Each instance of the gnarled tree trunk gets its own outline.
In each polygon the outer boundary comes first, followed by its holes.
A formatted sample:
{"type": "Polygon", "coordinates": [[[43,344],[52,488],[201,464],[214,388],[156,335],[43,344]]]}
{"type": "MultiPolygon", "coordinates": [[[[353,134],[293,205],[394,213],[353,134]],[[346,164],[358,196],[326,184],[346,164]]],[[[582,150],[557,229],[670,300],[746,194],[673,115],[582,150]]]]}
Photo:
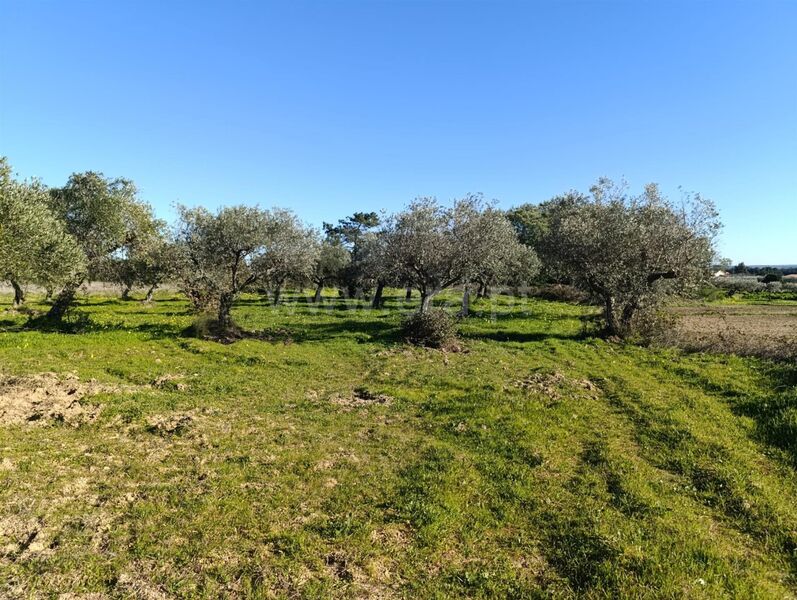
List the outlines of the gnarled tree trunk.
{"type": "Polygon", "coordinates": [[[465,284],[463,292],[462,305],[460,313],[462,317],[466,317],[469,315],[470,299],[470,292],[469,285],[465,284]]]}
{"type": "Polygon", "coordinates": [[[64,316],[75,300],[76,292],[79,287],[81,282],[74,281],[67,284],[56,297],[51,307],[46,316],[47,319],[56,322],[61,322],[64,316]]]}
{"type": "Polygon", "coordinates": [[[231,312],[234,300],[234,294],[230,293],[223,293],[219,298],[218,314],[217,312],[219,327],[223,330],[227,330],[233,328],[233,323],[231,315],[231,312]]]}
{"type": "Polygon", "coordinates": [[[315,294],[313,299],[314,303],[320,303],[322,298],[323,284],[323,282],[319,282],[316,287],[315,294]]]}
{"type": "Polygon", "coordinates": [[[159,284],[153,284],[148,290],[146,294],[146,296],[144,300],[145,303],[149,303],[152,301],[154,292],[157,288],[159,284]]]}
{"type": "Polygon", "coordinates": [[[421,304],[419,309],[421,313],[428,312],[431,306],[432,306],[432,302],[433,294],[425,292],[421,292],[421,304]]]}
{"type": "Polygon", "coordinates": [[[615,312],[614,297],[608,295],[604,297],[604,314],[607,326],[607,333],[612,336],[621,336],[621,328],[615,312]]]}
{"type": "Polygon", "coordinates": [[[20,284],[16,281],[12,279],[10,283],[14,291],[13,308],[19,308],[24,304],[25,300],[25,296],[24,291],[20,284]]]}
{"type": "Polygon", "coordinates": [[[384,287],[384,283],[378,281],[372,302],[372,308],[380,308],[382,304],[382,299],[384,287]]]}

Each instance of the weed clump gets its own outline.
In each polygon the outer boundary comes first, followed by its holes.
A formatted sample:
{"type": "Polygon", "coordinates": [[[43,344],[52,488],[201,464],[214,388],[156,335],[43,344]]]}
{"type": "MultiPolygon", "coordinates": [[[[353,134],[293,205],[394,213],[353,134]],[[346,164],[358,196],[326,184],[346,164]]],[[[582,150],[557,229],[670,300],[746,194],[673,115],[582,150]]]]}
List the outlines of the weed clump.
{"type": "Polygon", "coordinates": [[[200,339],[216,341],[221,343],[228,344],[235,342],[246,337],[245,332],[233,323],[223,324],[214,316],[205,312],[196,317],[191,325],[185,330],[184,335],[188,337],[194,337],[200,339]]]}
{"type": "Polygon", "coordinates": [[[532,289],[532,296],[546,300],[574,304],[586,304],[589,300],[589,295],[582,290],[572,285],[562,284],[557,283],[542,285],[532,289]]]}
{"type": "Polygon", "coordinates": [[[432,309],[426,312],[418,312],[405,319],[402,325],[402,334],[406,341],[415,345],[436,348],[445,348],[454,343],[456,339],[456,321],[442,309],[432,309]]]}

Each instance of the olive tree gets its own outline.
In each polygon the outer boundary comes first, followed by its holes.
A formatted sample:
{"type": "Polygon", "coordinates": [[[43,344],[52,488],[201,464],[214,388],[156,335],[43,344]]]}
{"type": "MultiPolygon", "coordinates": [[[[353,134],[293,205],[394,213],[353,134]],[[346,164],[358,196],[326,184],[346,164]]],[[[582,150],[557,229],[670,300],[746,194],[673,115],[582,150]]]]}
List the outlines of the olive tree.
{"type": "Polygon", "coordinates": [[[505,227],[498,215],[483,215],[482,235],[490,237],[477,247],[483,248],[483,255],[475,263],[473,274],[466,284],[463,296],[462,315],[467,316],[469,312],[470,289],[468,284],[472,281],[478,285],[477,298],[489,297],[491,286],[508,282],[517,285],[531,281],[540,272],[541,264],[535,251],[530,247],[520,243],[511,230],[505,227]]]}
{"type": "Polygon", "coordinates": [[[260,279],[261,270],[253,268],[253,263],[259,258],[268,242],[271,221],[269,213],[256,207],[236,206],[220,208],[215,214],[202,207],[192,208],[178,206],[178,223],[175,235],[179,277],[184,291],[197,309],[216,311],[217,325],[223,331],[230,331],[234,329],[231,313],[232,305],[241,292],[260,279]]]}
{"type": "Polygon", "coordinates": [[[118,259],[115,265],[117,280],[123,288],[122,298],[127,298],[130,290],[137,285],[147,289],[143,302],[148,303],[152,301],[155,290],[167,280],[177,274],[176,268],[177,262],[176,249],[173,243],[165,237],[159,236],[148,240],[145,245],[136,245],[135,249],[127,254],[124,258],[118,259]]]}
{"type": "Polygon", "coordinates": [[[151,299],[153,291],[170,273],[170,245],[167,239],[166,223],[161,220],[155,219],[143,212],[139,217],[139,221],[133,229],[135,233],[123,249],[107,257],[98,267],[96,271],[89,274],[92,279],[101,279],[117,283],[122,290],[122,299],[128,299],[133,287],[144,286],[148,288],[147,297],[151,299]]]}
{"type": "Polygon", "coordinates": [[[655,184],[648,184],[642,193],[635,196],[629,195],[625,184],[616,185],[608,179],[600,179],[587,196],[573,192],[547,202],[548,229],[540,244],[541,257],[554,270],[572,280],[601,301],[608,334],[623,337],[633,334],[637,320],[656,307],[670,294],[679,294],[697,286],[708,277],[715,254],[714,242],[721,226],[714,204],[699,195],[686,195],[680,207],[665,198],[655,184]]]}
{"type": "Polygon", "coordinates": [[[14,303],[16,307],[24,301],[23,286],[30,282],[48,287],[62,285],[86,269],[85,258],[75,239],[67,232],[63,222],[59,221],[49,207],[49,197],[45,188],[37,181],[17,181],[12,177],[11,170],[5,158],[0,157],[0,277],[10,281],[15,292],[14,303]]]}
{"type": "Polygon", "coordinates": [[[287,280],[307,281],[311,277],[320,249],[317,232],[303,225],[297,216],[290,210],[275,208],[268,213],[268,234],[263,247],[253,264],[253,268],[259,279],[272,289],[274,305],[278,304],[283,286],[287,280]]]}
{"type": "Polygon", "coordinates": [[[73,303],[78,289],[91,273],[101,269],[103,262],[116,253],[124,252],[136,239],[150,230],[155,222],[151,207],[137,198],[137,190],[132,181],[123,178],[109,179],[96,172],[74,173],[63,188],[50,189],[50,205],[54,213],[64,224],[67,230],[79,244],[85,258],[85,267],[64,283],[63,287],[55,299],[47,317],[58,322],[73,303]]]}
{"type": "Polygon", "coordinates": [[[339,220],[337,225],[326,223],[322,225],[328,239],[335,241],[343,245],[350,252],[350,259],[342,273],[342,282],[348,296],[353,297],[361,295],[364,289],[369,287],[369,273],[366,272],[369,266],[365,261],[364,245],[368,234],[373,233],[382,222],[377,212],[355,212],[352,216],[339,220]]]}
{"type": "Polygon", "coordinates": [[[314,302],[320,302],[322,293],[324,286],[331,282],[341,283],[342,279],[342,275],[351,260],[351,256],[348,250],[338,241],[327,238],[322,242],[310,276],[311,280],[316,286],[314,298],[314,302]]]}
{"type": "Polygon", "coordinates": [[[388,239],[387,232],[383,230],[365,234],[362,239],[359,257],[359,269],[361,281],[369,288],[373,288],[374,292],[371,301],[372,308],[380,308],[383,303],[383,293],[386,286],[399,284],[401,279],[399,268],[389,260],[388,251],[388,239]]]}
{"type": "Polygon", "coordinates": [[[480,272],[502,272],[516,262],[520,254],[533,252],[522,247],[511,224],[500,210],[484,203],[479,195],[471,195],[457,201],[450,207],[443,207],[434,198],[422,198],[415,201],[404,211],[394,216],[385,227],[386,259],[387,267],[400,279],[408,282],[419,291],[421,297],[420,312],[428,311],[433,297],[443,290],[458,284],[466,284],[465,305],[468,295],[467,286],[480,272]]]}
{"type": "Polygon", "coordinates": [[[540,262],[535,251],[530,247],[520,243],[516,231],[504,213],[490,206],[479,210],[479,204],[476,204],[469,218],[469,231],[465,243],[468,250],[470,264],[469,271],[464,280],[463,300],[461,314],[466,317],[469,313],[470,291],[471,282],[478,284],[478,297],[488,296],[490,287],[505,282],[529,281],[536,276],[540,269],[540,262]]]}

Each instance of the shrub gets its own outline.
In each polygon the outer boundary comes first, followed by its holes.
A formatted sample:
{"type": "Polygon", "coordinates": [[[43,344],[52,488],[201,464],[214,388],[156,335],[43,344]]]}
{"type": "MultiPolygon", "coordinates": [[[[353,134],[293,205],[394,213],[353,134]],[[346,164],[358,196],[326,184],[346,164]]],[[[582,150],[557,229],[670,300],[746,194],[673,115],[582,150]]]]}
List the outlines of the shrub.
{"type": "Polygon", "coordinates": [[[781,275],[774,273],[768,273],[762,277],[760,281],[765,284],[768,284],[781,281],[781,275]]]}
{"type": "Polygon", "coordinates": [[[714,286],[726,291],[727,296],[732,296],[738,293],[750,293],[762,291],[765,287],[756,277],[744,276],[735,276],[727,278],[719,278],[714,281],[714,286]]]}
{"type": "Polygon", "coordinates": [[[186,337],[193,337],[201,339],[217,341],[223,343],[232,343],[245,337],[245,333],[233,323],[221,323],[214,313],[202,313],[195,318],[192,323],[183,333],[186,337]]]}
{"type": "Polygon", "coordinates": [[[532,290],[532,296],[547,300],[577,304],[586,303],[589,299],[588,294],[576,287],[571,285],[555,283],[556,284],[546,284],[532,290]]]}
{"type": "Polygon", "coordinates": [[[417,345],[438,348],[445,347],[456,339],[456,324],[454,319],[442,309],[431,309],[425,312],[416,312],[403,322],[402,331],[404,338],[410,343],[417,345]]]}
{"type": "Polygon", "coordinates": [[[705,302],[714,302],[719,301],[729,295],[726,289],[722,289],[717,286],[709,284],[702,287],[698,290],[696,296],[705,302]]]}

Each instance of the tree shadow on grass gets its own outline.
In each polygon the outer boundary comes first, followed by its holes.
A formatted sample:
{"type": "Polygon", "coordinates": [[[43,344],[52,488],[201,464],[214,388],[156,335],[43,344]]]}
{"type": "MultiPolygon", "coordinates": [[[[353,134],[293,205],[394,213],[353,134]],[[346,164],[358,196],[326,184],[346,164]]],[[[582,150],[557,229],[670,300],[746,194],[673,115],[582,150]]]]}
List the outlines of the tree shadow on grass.
{"type": "Polygon", "coordinates": [[[124,311],[123,315],[133,315],[163,317],[172,317],[189,316],[194,314],[192,310],[188,308],[178,311],[177,310],[171,311],[161,311],[154,305],[150,310],[146,310],[124,311]]]}
{"type": "Polygon", "coordinates": [[[587,315],[581,314],[552,314],[544,311],[523,309],[518,311],[498,311],[494,312],[486,311],[473,311],[474,316],[479,316],[488,317],[496,321],[532,320],[549,321],[582,321],[589,318],[595,318],[592,313],[587,315]]]}
{"type": "Polygon", "coordinates": [[[299,342],[320,341],[338,338],[353,338],[359,343],[373,342],[377,343],[392,344],[401,341],[400,330],[395,324],[383,321],[343,319],[334,322],[315,325],[294,333],[294,339],[299,342]]]}
{"type": "Polygon", "coordinates": [[[18,320],[12,319],[0,319],[0,332],[6,332],[8,333],[21,331],[24,325],[24,322],[18,320]]]}
{"type": "Polygon", "coordinates": [[[115,305],[126,306],[131,300],[125,300],[119,297],[102,297],[92,296],[88,300],[82,299],[78,299],[74,302],[76,306],[91,307],[97,307],[115,305]]]}
{"type": "Polygon", "coordinates": [[[704,393],[722,399],[736,416],[751,418],[755,424],[750,436],[757,442],[769,446],[779,451],[793,467],[797,468],[797,364],[781,363],[774,363],[763,373],[760,393],[752,393],[731,383],[719,382],[705,375],[698,370],[676,365],[668,365],[667,369],[683,381],[695,387],[704,393]]]}
{"type": "Polygon", "coordinates": [[[45,333],[55,333],[75,335],[108,332],[129,332],[144,333],[148,335],[148,339],[162,339],[178,337],[182,329],[177,325],[166,323],[143,323],[135,325],[128,325],[120,322],[100,323],[91,319],[90,315],[82,312],[76,312],[61,321],[55,321],[44,315],[35,316],[24,322],[16,322],[14,327],[4,330],[10,332],[35,331],[45,333]]]}
{"type": "Polygon", "coordinates": [[[499,330],[500,331],[480,332],[467,332],[460,336],[465,339],[472,339],[476,340],[519,343],[541,342],[552,339],[571,340],[581,340],[587,337],[580,332],[568,333],[534,332],[526,332],[499,330]]]}
{"type": "Polygon", "coordinates": [[[205,332],[193,325],[181,331],[179,335],[184,338],[203,339],[228,344],[244,340],[256,340],[275,343],[298,343],[321,342],[339,339],[346,339],[359,343],[373,343],[391,345],[401,341],[400,329],[392,324],[372,321],[342,320],[332,323],[313,324],[300,329],[288,327],[284,328],[278,327],[255,330],[249,330],[237,326],[233,332],[205,332]]]}
{"type": "Polygon", "coordinates": [[[301,309],[305,311],[313,311],[326,312],[370,309],[370,304],[364,301],[357,303],[355,300],[343,298],[325,298],[322,302],[316,303],[304,298],[289,298],[281,299],[279,304],[275,305],[269,299],[251,298],[236,299],[235,307],[255,307],[267,309],[280,310],[301,309]]]}
{"type": "Polygon", "coordinates": [[[312,296],[283,296],[277,306],[268,298],[241,298],[236,300],[235,307],[259,307],[275,309],[289,309],[293,308],[308,311],[330,312],[359,310],[376,312],[387,310],[418,309],[417,297],[407,303],[403,296],[383,296],[381,306],[377,308],[371,306],[371,297],[323,296],[320,302],[315,302],[312,296]]]}
{"type": "Polygon", "coordinates": [[[797,469],[797,364],[775,365],[766,375],[771,385],[771,393],[760,397],[738,396],[731,404],[733,413],[751,418],[755,421],[754,435],[757,440],[781,451],[793,467],[797,469]]]}
{"type": "Polygon", "coordinates": [[[534,331],[524,331],[501,329],[489,331],[474,331],[463,333],[462,337],[467,339],[488,340],[500,342],[526,343],[533,342],[540,342],[552,339],[569,340],[575,341],[593,338],[601,334],[601,322],[592,314],[576,316],[566,316],[556,317],[556,320],[563,320],[579,322],[581,327],[568,332],[534,331]]]}

